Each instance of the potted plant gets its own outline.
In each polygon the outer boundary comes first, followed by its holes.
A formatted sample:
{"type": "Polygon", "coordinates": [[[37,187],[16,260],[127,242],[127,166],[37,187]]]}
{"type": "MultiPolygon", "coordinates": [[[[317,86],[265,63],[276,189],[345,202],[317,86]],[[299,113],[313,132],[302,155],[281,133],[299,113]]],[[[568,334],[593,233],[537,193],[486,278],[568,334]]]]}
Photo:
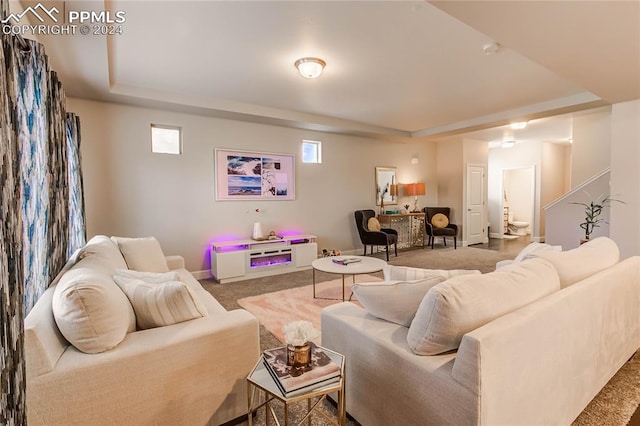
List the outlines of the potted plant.
{"type": "Polygon", "coordinates": [[[595,228],[599,227],[601,222],[607,223],[604,219],[599,216],[603,213],[603,209],[610,206],[612,202],[618,202],[623,203],[625,202],[606,196],[602,195],[595,200],[588,203],[574,202],[570,204],[582,205],[585,209],[585,220],[579,226],[585,231],[585,235],[584,239],[581,239],[581,244],[590,240],[590,237],[595,228]]]}

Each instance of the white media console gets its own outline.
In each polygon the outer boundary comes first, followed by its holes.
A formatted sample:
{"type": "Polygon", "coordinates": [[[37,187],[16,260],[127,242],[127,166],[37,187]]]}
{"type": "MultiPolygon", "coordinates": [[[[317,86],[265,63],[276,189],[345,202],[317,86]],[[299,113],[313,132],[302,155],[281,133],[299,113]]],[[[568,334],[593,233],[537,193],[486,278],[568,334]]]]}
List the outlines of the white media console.
{"type": "Polygon", "coordinates": [[[217,242],[211,245],[211,272],[214,278],[221,283],[236,281],[258,277],[278,274],[300,270],[309,269],[313,260],[317,259],[318,253],[317,249],[316,236],[310,235],[293,235],[271,240],[256,241],[251,239],[245,240],[217,242]]]}

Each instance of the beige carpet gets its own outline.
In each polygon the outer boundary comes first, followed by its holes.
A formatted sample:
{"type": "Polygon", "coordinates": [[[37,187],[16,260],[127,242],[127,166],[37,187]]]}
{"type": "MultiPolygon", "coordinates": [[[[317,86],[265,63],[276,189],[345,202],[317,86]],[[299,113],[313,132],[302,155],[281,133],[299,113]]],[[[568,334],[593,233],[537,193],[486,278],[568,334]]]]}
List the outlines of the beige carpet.
{"type": "MultiPolygon", "coordinates": [[[[279,340],[284,343],[282,328],[288,322],[300,320],[306,320],[311,321],[317,330],[321,330],[320,317],[322,308],[341,302],[341,300],[325,300],[329,299],[342,299],[342,278],[316,284],[316,299],[313,298],[313,289],[311,285],[243,298],[236,301],[239,305],[253,314],[258,318],[261,324],[279,340]]],[[[369,275],[358,275],[355,282],[374,282],[381,281],[381,278],[369,275]]],[[[345,277],[345,298],[350,298],[352,277],[345,277]]],[[[320,336],[314,342],[321,344],[320,336]]]]}

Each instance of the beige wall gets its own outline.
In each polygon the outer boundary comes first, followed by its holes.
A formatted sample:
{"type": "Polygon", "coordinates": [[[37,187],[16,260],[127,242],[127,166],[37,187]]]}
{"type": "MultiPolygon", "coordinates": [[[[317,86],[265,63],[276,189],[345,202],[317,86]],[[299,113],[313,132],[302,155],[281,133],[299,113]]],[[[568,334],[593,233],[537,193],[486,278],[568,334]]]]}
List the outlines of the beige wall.
{"type": "Polygon", "coordinates": [[[622,258],[640,254],[640,114],[640,100],[623,103],[613,105],[612,112],[611,175],[611,195],[625,202],[625,204],[613,203],[610,212],[610,235],[618,244],[622,258]]]}
{"type": "Polygon", "coordinates": [[[611,134],[611,107],[605,107],[583,113],[576,114],[573,119],[573,136],[572,153],[571,188],[574,188],[610,166],[611,134]]]}
{"type": "MultiPolygon", "coordinates": [[[[209,269],[208,246],[212,240],[222,237],[246,238],[250,236],[253,222],[261,221],[264,230],[296,230],[317,235],[320,248],[333,248],[342,250],[361,249],[353,218],[353,210],[375,207],[374,166],[397,166],[398,180],[402,183],[421,181],[427,184],[427,195],[419,199],[420,206],[437,204],[437,146],[432,143],[401,144],[357,137],[330,134],[157,110],[68,98],[68,110],[78,113],[81,119],[83,170],[88,233],[127,236],[155,235],[167,254],[180,254],[185,257],[188,269],[195,271],[209,269]],[[292,153],[296,155],[296,199],[292,201],[214,201],[214,151],[216,147],[269,152],[292,153]],[[181,126],[183,130],[183,155],[151,154],[150,149],[150,123],[181,126]],[[323,164],[302,164],[300,157],[302,139],[322,140],[323,164]],[[420,162],[417,166],[410,163],[413,154],[418,154],[420,162]]],[[[400,197],[400,203],[411,202],[408,197],[400,197]]],[[[459,193],[460,189],[446,188],[459,193]]]]}
{"type": "Polygon", "coordinates": [[[540,235],[545,236],[545,224],[546,220],[545,216],[544,207],[545,206],[561,196],[569,189],[566,177],[569,171],[566,168],[568,161],[568,157],[570,154],[570,148],[564,145],[552,143],[542,143],[541,180],[541,188],[540,195],[541,199],[540,224],[540,235]]]}
{"type": "Polygon", "coordinates": [[[437,181],[438,195],[436,204],[429,204],[429,206],[451,207],[451,216],[450,221],[462,228],[463,218],[463,203],[464,171],[462,162],[463,156],[463,139],[461,137],[437,142],[437,181]]]}

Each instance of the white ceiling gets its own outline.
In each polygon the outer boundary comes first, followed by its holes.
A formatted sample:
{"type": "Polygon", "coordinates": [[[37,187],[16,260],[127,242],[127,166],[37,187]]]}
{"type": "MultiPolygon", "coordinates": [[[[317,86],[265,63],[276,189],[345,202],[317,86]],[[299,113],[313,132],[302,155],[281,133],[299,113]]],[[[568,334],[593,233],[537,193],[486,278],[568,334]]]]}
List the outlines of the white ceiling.
{"type": "MultiPolygon", "coordinates": [[[[108,1],[40,2],[69,10],[124,11],[123,35],[40,36],[69,96],[136,104],[295,127],[400,140],[421,140],[501,125],[517,119],[532,119],[640,98],[640,1],[558,1],[536,2],[506,1],[447,1],[443,2],[399,1],[108,1]],[[303,56],[317,56],[328,62],[324,73],[317,81],[300,78],[292,63],[303,56]],[[485,55],[482,47],[493,40],[503,47],[494,55],[485,55]]],[[[35,1],[12,3],[11,10],[21,10],[35,1]]],[[[556,141],[568,137],[560,133],[543,138],[556,141]]],[[[475,133],[477,137],[491,138],[489,134],[475,133]]]]}

